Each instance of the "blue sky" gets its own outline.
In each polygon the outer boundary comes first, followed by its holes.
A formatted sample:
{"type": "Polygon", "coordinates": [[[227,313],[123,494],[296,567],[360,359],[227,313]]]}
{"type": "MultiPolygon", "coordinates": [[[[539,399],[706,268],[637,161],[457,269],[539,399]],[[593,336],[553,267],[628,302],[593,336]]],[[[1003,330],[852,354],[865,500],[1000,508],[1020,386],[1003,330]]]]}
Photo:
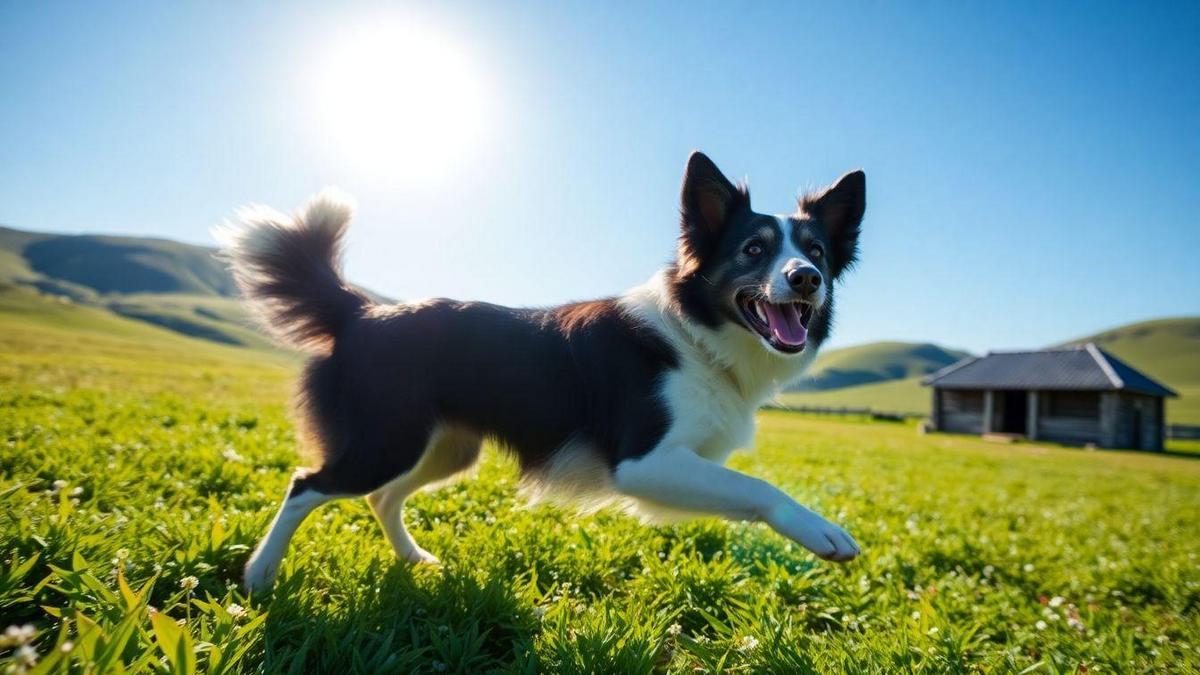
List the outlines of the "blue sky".
{"type": "MultiPolygon", "coordinates": [[[[840,289],[836,345],[883,339],[927,340],[975,350],[1039,346],[1136,319],[1200,313],[1200,4],[1194,3],[567,3],[419,4],[181,3],[4,3],[0,14],[0,222],[28,229],[156,235],[209,244],[209,229],[243,203],[262,202],[289,209],[323,186],[335,184],[356,195],[360,206],[346,258],[351,278],[396,298],[450,296],[519,304],[545,304],[612,294],[645,279],[673,253],[680,174],[688,151],[702,148],[732,177],[748,177],[757,211],[790,212],[799,189],[824,185],[852,167],[866,169],[869,194],[861,264],[840,289]],[[414,26],[449,39],[475,74],[485,128],[447,168],[430,156],[364,157],[343,153],[314,113],[322,96],[315,76],[334,48],[362,27],[414,26]]],[[[420,59],[379,66],[379,88],[407,70],[438,67],[420,59]]]]}

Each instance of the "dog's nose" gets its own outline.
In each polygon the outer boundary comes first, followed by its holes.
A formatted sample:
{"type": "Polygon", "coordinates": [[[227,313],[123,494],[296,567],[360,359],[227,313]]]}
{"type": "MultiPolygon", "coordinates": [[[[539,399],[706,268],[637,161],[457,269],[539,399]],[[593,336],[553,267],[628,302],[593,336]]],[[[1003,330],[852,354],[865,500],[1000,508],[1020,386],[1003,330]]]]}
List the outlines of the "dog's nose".
{"type": "Polygon", "coordinates": [[[820,288],[822,281],[820,273],[815,267],[809,266],[800,266],[786,271],[786,278],[792,289],[806,297],[812,295],[820,288]]]}

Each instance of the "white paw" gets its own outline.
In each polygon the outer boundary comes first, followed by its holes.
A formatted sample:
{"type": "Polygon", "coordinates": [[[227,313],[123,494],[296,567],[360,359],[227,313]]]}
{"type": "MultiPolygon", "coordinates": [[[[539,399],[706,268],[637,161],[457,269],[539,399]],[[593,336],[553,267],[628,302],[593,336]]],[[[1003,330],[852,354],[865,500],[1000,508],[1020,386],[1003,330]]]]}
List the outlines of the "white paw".
{"type": "Polygon", "coordinates": [[[437,566],[441,564],[439,559],[435,556],[422,548],[414,545],[412,549],[397,556],[402,559],[414,564],[424,564],[437,566]]]}
{"type": "Polygon", "coordinates": [[[251,559],[247,564],[244,571],[243,588],[246,592],[267,592],[273,585],[277,571],[276,567],[258,559],[251,559]]]}
{"type": "Polygon", "coordinates": [[[813,512],[795,503],[788,503],[776,507],[768,513],[766,520],[775,530],[799,543],[822,559],[840,562],[845,562],[853,559],[861,553],[861,549],[852,537],[842,528],[830,522],[813,512]]]}

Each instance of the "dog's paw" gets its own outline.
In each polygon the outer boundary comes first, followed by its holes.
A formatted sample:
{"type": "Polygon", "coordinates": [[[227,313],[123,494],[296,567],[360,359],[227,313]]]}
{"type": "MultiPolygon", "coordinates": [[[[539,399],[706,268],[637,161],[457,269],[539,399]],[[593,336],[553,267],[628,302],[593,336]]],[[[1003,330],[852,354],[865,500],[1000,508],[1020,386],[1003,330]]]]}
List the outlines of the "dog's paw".
{"type": "Polygon", "coordinates": [[[839,562],[847,562],[861,554],[861,549],[852,537],[842,528],[830,522],[813,512],[795,503],[789,503],[777,507],[768,514],[767,521],[775,530],[799,543],[822,559],[839,562]]]}
{"type": "Polygon", "coordinates": [[[436,566],[440,566],[441,562],[437,557],[420,547],[414,545],[412,549],[399,556],[402,559],[413,564],[420,564],[436,566]]]}
{"type": "Polygon", "coordinates": [[[245,566],[242,586],[244,591],[248,593],[263,593],[269,591],[274,583],[277,570],[272,566],[257,560],[252,560],[245,566]]]}

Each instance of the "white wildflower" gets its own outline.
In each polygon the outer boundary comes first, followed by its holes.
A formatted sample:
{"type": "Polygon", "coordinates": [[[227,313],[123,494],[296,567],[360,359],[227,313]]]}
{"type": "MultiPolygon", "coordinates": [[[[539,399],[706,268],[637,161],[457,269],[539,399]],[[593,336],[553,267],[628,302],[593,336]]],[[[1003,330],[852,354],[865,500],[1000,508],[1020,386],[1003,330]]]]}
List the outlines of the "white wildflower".
{"type": "Polygon", "coordinates": [[[927,632],[927,634],[931,636],[935,635],[939,632],[939,628],[935,626],[930,628],[927,632]]]}
{"type": "Polygon", "coordinates": [[[759,644],[759,640],[753,636],[747,635],[740,640],[738,647],[739,651],[747,652],[756,649],[759,644]]]}
{"type": "Polygon", "coordinates": [[[673,636],[677,636],[681,634],[682,630],[682,626],[678,623],[674,623],[669,626],[667,630],[668,634],[673,636]]]}
{"type": "Polygon", "coordinates": [[[1044,630],[1049,626],[1046,622],[1042,620],[1036,621],[1035,627],[1039,630],[1044,630]]]}
{"type": "Polygon", "coordinates": [[[919,611],[915,611],[911,614],[911,618],[914,620],[919,620],[921,615],[919,611]]]}
{"type": "Polygon", "coordinates": [[[21,646],[14,651],[13,658],[17,663],[25,667],[31,667],[36,664],[38,657],[37,651],[27,644],[21,646]]]}
{"type": "Polygon", "coordinates": [[[239,454],[232,446],[227,446],[222,452],[222,456],[225,460],[233,462],[240,462],[244,461],[244,457],[239,454]]]}
{"type": "Polygon", "coordinates": [[[189,592],[198,587],[199,581],[197,577],[191,575],[183,577],[180,581],[180,587],[184,590],[189,592]]]}
{"type": "Polygon", "coordinates": [[[1072,617],[1068,619],[1068,624],[1071,628],[1076,630],[1080,632],[1085,632],[1086,628],[1082,621],[1076,618],[1072,617]]]}
{"type": "Polygon", "coordinates": [[[70,484],[65,480],[59,479],[52,482],[52,491],[56,492],[65,488],[70,484]]]}
{"type": "Polygon", "coordinates": [[[1049,607],[1056,608],[1064,604],[1066,600],[1061,596],[1055,596],[1050,599],[1048,603],[1049,607]]]}
{"type": "Polygon", "coordinates": [[[36,635],[37,631],[31,624],[25,624],[20,626],[14,625],[8,626],[4,633],[0,638],[0,648],[21,645],[29,642],[36,635]]]}
{"type": "Polygon", "coordinates": [[[36,634],[37,630],[30,624],[24,624],[20,626],[10,625],[5,632],[5,637],[14,639],[21,643],[29,642],[36,634]]]}
{"type": "Polygon", "coordinates": [[[84,491],[83,487],[77,486],[70,490],[69,495],[73,497],[77,497],[83,493],[84,491]]]}
{"type": "Polygon", "coordinates": [[[1023,567],[1024,572],[1029,573],[1033,572],[1035,570],[1035,566],[1034,565],[1030,563],[1026,563],[1023,567]]]}
{"type": "Polygon", "coordinates": [[[241,618],[247,613],[245,608],[240,605],[232,602],[226,609],[226,611],[234,620],[241,618]]]}

